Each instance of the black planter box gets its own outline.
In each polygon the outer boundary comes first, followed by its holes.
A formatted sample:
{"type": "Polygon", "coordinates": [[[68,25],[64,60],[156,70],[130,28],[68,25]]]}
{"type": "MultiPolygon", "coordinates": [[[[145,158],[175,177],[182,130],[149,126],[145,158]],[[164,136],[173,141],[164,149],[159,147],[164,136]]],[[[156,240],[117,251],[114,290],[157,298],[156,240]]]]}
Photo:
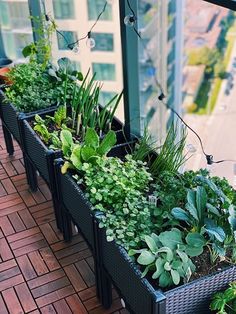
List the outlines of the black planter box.
{"type": "Polygon", "coordinates": [[[7,128],[8,132],[10,132],[19,144],[22,149],[22,138],[20,132],[19,120],[23,120],[27,118],[31,118],[31,119],[37,114],[49,113],[56,110],[56,106],[53,106],[49,108],[41,109],[40,110],[27,113],[20,112],[15,108],[13,104],[9,103],[5,103],[4,100],[5,96],[3,91],[1,89],[0,92],[0,116],[2,120],[3,125],[7,128]]]}
{"type": "Polygon", "coordinates": [[[72,235],[71,225],[71,221],[77,226],[80,231],[93,252],[94,252],[94,235],[93,226],[94,220],[90,202],[88,201],[83,192],[70,174],[61,174],[61,165],[63,164],[63,160],[61,159],[55,161],[55,170],[56,176],[57,194],[58,200],[60,204],[60,214],[62,218],[63,224],[63,234],[66,241],[70,240],[72,235]]]}
{"type": "MultiPolygon", "coordinates": [[[[93,219],[93,213],[91,209],[91,205],[87,198],[85,197],[83,192],[70,174],[68,173],[64,175],[61,172],[61,166],[63,163],[63,159],[58,159],[54,161],[54,182],[58,207],[57,211],[63,225],[63,236],[66,241],[70,241],[72,236],[72,232],[71,221],[76,225],[84,236],[92,251],[94,251],[94,242],[93,219]]],[[[134,142],[128,142],[130,143],[119,144],[112,148],[112,149],[107,156],[116,156],[122,158],[134,148],[134,142]]]]}
{"type": "MultiPolygon", "coordinates": [[[[209,309],[209,304],[214,293],[227,288],[229,283],[236,280],[236,266],[232,266],[208,276],[206,276],[165,292],[160,289],[156,289],[147,279],[141,277],[141,272],[136,263],[134,263],[128,255],[125,249],[115,243],[115,241],[107,242],[104,229],[97,228],[98,248],[99,255],[98,258],[100,264],[103,269],[105,275],[110,281],[106,290],[108,290],[112,283],[116,287],[131,313],[140,314],[207,314],[211,313],[209,309]]],[[[110,300],[111,291],[109,291],[107,297],[110,300]]]]}

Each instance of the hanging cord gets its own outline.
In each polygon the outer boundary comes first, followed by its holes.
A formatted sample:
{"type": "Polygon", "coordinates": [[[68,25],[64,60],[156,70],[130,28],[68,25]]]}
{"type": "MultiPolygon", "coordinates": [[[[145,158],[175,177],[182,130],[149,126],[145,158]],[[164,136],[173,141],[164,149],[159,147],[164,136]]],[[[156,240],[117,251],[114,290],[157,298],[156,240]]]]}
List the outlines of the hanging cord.
{"type": "MultiPolygon", "coordinates": [[[[101,17],[104,13],[106,10],[106,8],[108,3],[109,2],[105,1],[103,8],[97,17],[97,18],[92,26],[86,35],[80,38],[74,42],[69,42],[64,34],[55,27],[55,29],[56,33],[60,35],[64,40],[67,45],[67,49],[68,48],[71,50],[73,50],[80,41],[91,38],[91,33],[94,28],[97,24],[101,17]]],[[[55,26],[55,22],[49,17],[50,16],[46,13],[45,4],[43,0],[42,3],[44,8],[45,14],[45,18],[47,22],[50,22],[54,24],[55,26]]]]}
{"type": "MultiPolygon", "coordinates": [[[[154,73],[154,78],[156,86],[160,89],[161,92],[159,96],[158,95],[158,100],[161,101],[164,106],[176,115],[181,122],[192,132],[193,132],[198,139],[201,147],[202,152],[204,155],[206,159],[208,165],[217,164],[227,162],[232,162],[236,163],[236,160],[228,159],[226,159],[215,161],[213,155],[207,154],[205,151],[202,140],[198,133],[191,127],[185,121],[179,114],[177,111],[167,104],[164,100],[166,97],[165,93],[164,95],[164,90],[161,84],[157,79],[156,75],[154,73]]],[[[141,35],[136,28],[137,18],[137,17],[135,13],[130,4],[130,0],[127,0],[127,4],[129,8],[132,13],[133,14],[129,16],[131,20],[133,18],[131,25],[135,33],[138,37],[143,47],[144,51],[148,57],[148,60],[153,68],[155,69],[155,66],[153,61],[143,41],[143,39],[141,35]]]]}

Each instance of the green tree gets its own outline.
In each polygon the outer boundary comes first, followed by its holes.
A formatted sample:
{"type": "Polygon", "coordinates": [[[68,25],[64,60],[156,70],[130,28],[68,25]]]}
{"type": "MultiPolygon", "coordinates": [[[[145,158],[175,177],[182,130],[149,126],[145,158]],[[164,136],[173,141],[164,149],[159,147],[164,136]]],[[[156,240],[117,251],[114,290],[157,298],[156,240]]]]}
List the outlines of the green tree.
{"type": "Polygon", "coordinates": [[[188,55],[188,64],[191,65],[198,65],[202,64],[208,66],[206,67],[211,67],[216,63],[218,58],[219,58],[219,53],[217,49],[216,48],[212,49],[209,48],[205,46],[204,47],[196,49],[190,51],[188,55]]]}
{"type": "Polygon", "coordinates": [[[222,58],[218,60],[214,66],[214,76],[216,77],[220,77],[218,78],[224,79],[225,75],[225,69],[224,60],[223,62],[222,58]]]}

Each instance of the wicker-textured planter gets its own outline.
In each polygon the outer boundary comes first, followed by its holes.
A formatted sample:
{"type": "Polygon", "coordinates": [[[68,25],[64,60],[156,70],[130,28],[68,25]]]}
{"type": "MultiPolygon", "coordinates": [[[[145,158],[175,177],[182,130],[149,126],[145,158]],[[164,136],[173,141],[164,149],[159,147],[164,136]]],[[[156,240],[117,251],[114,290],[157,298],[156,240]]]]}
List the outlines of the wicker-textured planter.
{"type": "MultiPolygon", "coordinates": [[[[70,241],[72,236],[72,232],[71,221],[78,227],[87,242],[92,250],[93,252],[95,248],[94,242],[93,221],[93,213],[91,209],[91,205],[80,188],[70,174],[63,175],[61,172],[61,166],[63,163],[63,159],[58,159],[54,161],[54,178],[55,178],[54,182],[58,207],[57,211],[59,217],[63,217],[61,219],[63,226],[63,236],[66,241],[70,241]]],[[[129,143],[119,144],[112,148],[108,155],[111,156],[116,156],[121,158],[125,156],[134,147],[134,141],[129,143]]]]}
{"type": "Polygon", "coordinates": [[[141,277],[141,272],[136,264],[130,258],[125,250],[114,242],[107,242],[104,228],[99,230],[98,226],[96,229],[98,241],[97,241],[99,256],[98,258],[100,266],[103,270],[103,274],[110,283],[103,287],[104,291],[109,291],[106,296],[106,304],[111,300],[111,282],[115,286],[124,300],[127,307],[131,313],[140,314],[206,314],[210,313],[209,306],[212,295],[219,290],[224,290],[230,282],[236,280],[236,266],[232,266],[208,276],[195,280],[191,282],[164,292],[160,289],[155,288],[147,279],[141,277]]]}

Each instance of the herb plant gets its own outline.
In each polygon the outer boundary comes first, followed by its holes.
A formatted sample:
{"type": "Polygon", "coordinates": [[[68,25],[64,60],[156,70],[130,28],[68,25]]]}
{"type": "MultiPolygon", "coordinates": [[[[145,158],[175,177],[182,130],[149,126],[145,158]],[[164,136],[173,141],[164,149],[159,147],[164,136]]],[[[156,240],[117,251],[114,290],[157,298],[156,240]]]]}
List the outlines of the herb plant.
{"type": "Polygon", "coordinates": [[[5,89],[5,93],[7,101],[11,102],[19,111],[26,112],[30,112],[49,107],[56,104],[58,97],[57,93],[55,89],[55,84],[49,80],[48,75],[46,75],[41,65],[36,62],[25,64],[18,64],[11,68],[7,75],[12,84],[5,89]]]}
{"type": "Polygon", "coordinates": [[[86,194],[89,198],[95,210],[102,212],[105,215],[101,218],[100,227],[106,227],[106,232],[108,241],[115,240],[126,248],[136,247],[141,241],[144,235],[150,234],[152,226],[150,206],[148,202],[145,194],[148,184],[151,180],[151,177],[147,170],[146,165],[139,161],[134,161],[131,156],[127,156],[125,161],[113,157],[105,158],[99,158],[95,165],[84,163],[82,169],[84,172],[84,182],[86,186],[86,194]]]}
{"type": "Polygon", "coordinates": [[[216,310],[217,312],[217,314],[235,314],[236,312],[236,282],[232,282],[229,286],[225,291],[216,293],[213,297],[212,301],[210,305],[210,309],[215,312],[216,310]]]}
{"type": "Polygon", "coordinates": [[[177,285],[180,283],[181,277],[184,281],[188,281],[195,269],[195,267],[189,256],[193,257],[199,255],[203,252],[203,247],[205,244],[205,240],[199,233],[190,233],[185,239],[185,243],[183,240],[183,235],[180,230],[173,228],[172,230],[163,232],[158,235],[154,234],[150,236],[145,236],[144,238],[147,248],[136,250],[129,250],[130,255],[140,254],[136,261],[141,265],[146,267],[143,272],[144,277],[148,272],[152,273],[152,279],[158,280],[160,287],[167,287],[174,284],[177,285]]]}
{"type": "Polygon", "coordinates": [[[90,128],[88,128],[86,133],[84,142],[81,144],[75,144],[73,140],[72,135],[69,130],[62,130],[61,133],[62,150],[66,161],[61,169],[62,173],[66,173],[68,168],[74,169],[81,170],[83,163],[90,163],[95,164],[99,158],[105,156],[112,148],[116,142],[116,135],[114,131],[110,130],[105,136],[102,140],[100,140],[95,130],[90,128]]]}

